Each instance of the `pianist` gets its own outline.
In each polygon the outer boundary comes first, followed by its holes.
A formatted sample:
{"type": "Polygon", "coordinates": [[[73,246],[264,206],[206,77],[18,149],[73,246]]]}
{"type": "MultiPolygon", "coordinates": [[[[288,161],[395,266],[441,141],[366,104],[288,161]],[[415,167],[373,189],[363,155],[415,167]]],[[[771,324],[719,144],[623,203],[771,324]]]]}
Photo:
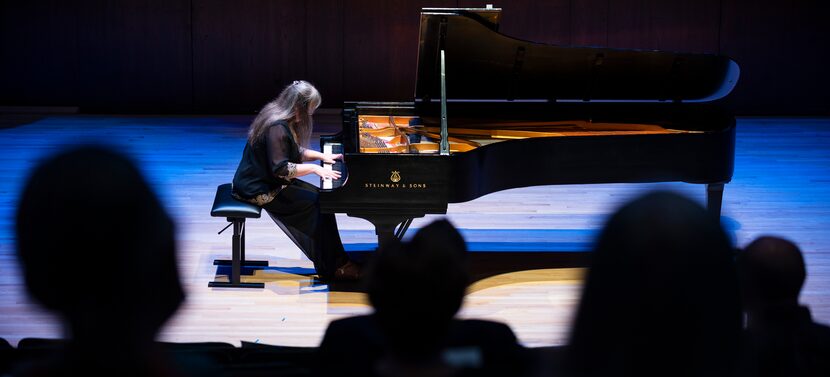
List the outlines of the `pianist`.
{"type": "Polygon", "coordinates": [[[310,174],[315,174],[323,178],[339,179],[340,172],[323,169],[320,165],[302,163],[319,160],[330,164],[343,156],[339,154],[325,154],[307,148],[312,129],[312,114],[321,102],[320,93],[307,81],[295,81],[284,89],[276,99],[265,105],[250,126],[247,142],[233,180],[233,194],[236,198],[262,207],[276,223],[313,263],[318,274],[325,280],[351,280],[359,278],[360,267],[348,259],[340,239],[334,214],[320,214],[317,187],[296,178],[310,174]]]}

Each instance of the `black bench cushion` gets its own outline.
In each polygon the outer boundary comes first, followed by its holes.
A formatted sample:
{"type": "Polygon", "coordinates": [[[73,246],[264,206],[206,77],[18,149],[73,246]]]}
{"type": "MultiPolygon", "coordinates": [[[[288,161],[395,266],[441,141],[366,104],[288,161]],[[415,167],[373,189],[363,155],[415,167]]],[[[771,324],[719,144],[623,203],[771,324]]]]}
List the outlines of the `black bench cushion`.
{"type": "Polygon", "coordinates": [[[261,208],[253,204],[237,200],[231,195],[232,185],[229,183],[218,186],[212,209],[211,210],[211,216],[217,217],[248,218],[259,218],[261,213],[261,208]]]}

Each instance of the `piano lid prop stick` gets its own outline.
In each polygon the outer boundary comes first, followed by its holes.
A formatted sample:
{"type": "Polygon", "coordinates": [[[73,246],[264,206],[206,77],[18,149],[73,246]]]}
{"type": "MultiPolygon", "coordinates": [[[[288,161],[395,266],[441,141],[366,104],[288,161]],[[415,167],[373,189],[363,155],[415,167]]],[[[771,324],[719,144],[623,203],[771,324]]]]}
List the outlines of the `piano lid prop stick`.
{"type": "Polygon", "coordinates": [[[441,155],[449,155],[450,150],[449,147],[448,135],[447,114],[446,88],[445,67],[445,52],[442,48],[440,52],[440,69],[441,91],[441,109],[440,152],[441,155]]]}

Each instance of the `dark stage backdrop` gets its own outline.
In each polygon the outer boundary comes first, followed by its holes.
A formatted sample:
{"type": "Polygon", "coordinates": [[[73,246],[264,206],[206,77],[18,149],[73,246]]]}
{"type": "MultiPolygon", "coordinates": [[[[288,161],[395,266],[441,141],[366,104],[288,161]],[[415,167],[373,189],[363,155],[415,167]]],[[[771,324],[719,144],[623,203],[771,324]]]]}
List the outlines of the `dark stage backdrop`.
{"type": "MultiPolygon", "coordinates": [[[[317,85],[324,96],[324,107],[339,108],[343,100],[411,100],[413,94],[419,11],[421,7],[484,7],[485,1],[285,0],[1,0],[0,5],[0,106],[77,106],[84,112],[146,113],[253,113],[290,81],[304,77],[317,85]]],[[[528,40],[563,45],[586,45],[726,54],[739,62],[742,72],[741,82],[725,103],[739,114],[830,115],[828,48],[830,40],[830,7],[825,0],[511,0],[493,4],[504,9],[501,33],[528,40]]]]}

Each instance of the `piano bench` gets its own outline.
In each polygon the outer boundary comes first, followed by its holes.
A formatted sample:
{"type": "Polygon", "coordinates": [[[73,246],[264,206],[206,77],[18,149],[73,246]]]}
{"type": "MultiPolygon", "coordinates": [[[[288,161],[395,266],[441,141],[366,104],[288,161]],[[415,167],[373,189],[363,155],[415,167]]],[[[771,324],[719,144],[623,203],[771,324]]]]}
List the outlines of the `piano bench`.
{"type": "Polygon", "coordinates": [[[268,267],[268,261],[251,261],[245,259],[245,222],[247,218],[259,218],[261,214],[261,208],[253,204],[237,200],[231,194],[232,186],[229,182],[218,186],[211,211],[211,217],[225,217],[229,224],[217,233],[220,234],[233,225],[232,248],[232,260],[214,260],[214,266],[231,266],[231,272],[228,281],[209,281],[209,287],[257,288],[264,288],[264,283],[253,283],[241,282],[241,271],[243,267],[268,267]]]}

